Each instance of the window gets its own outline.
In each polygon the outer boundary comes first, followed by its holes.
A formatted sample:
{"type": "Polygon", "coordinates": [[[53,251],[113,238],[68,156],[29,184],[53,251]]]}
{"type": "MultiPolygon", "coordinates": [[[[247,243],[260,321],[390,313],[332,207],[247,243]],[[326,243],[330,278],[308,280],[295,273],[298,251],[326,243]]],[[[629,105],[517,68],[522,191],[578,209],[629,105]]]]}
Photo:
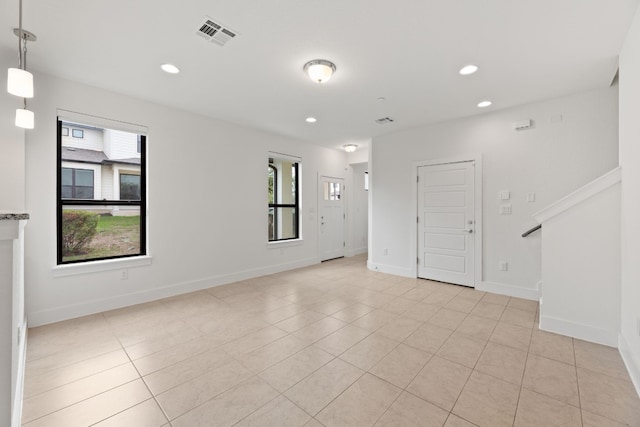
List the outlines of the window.
{"type": "Polygon", "coordinates": [[[69,136],[69,128],[67,127],[62,127],[62,136],[69,136]]]}
{"type": "Polygon", "coordinates": [[[369,190],[369,176],[368,171],[365,171],[364,174],[364,190],[367,191],[369,190]]]}
{"type": "Polygon", "coordinates": [[[299,238],[299,161],[289,157],[285,158],[279,158],[274,156],[269,158],[267,174],[268,180],[268,241],[274,241],[289,240],[299,238]]]}
{"type": "Polygon", "coordinates": [[[58,149],[57,164],[58,175],[57,208],[57,264],[63,264],[146,255],[146,137],[140,134],[95,126],[88,117],[88,123],[72,123],[59,119],[57,130],[58,149]],[[63,140],[64,128],[72,128],[72,137],[79,131],[84,138],[84,129],[75,129],[71,126],[83,126],[91,131],[91,145],[82,149],[70,139],[63,140]]]}
{"type": "Polygon", "coordinates": [[[61,190],[63,198],[74,199],[94,199],[94,170],[83,169],[65,168],[63,166],[61,177],[61,190]]]}
{"type": "Polygon", "coordinates": [[[84,130],[80,129],[72,129],[72,136],[75,138],[84,138],[84,130]]]}
{"type": "Polygon", "coordinates": [[[340,200],[341,196],[341,184],[338,182],[324,182],[324,201],[335,201],[340,200]]]}

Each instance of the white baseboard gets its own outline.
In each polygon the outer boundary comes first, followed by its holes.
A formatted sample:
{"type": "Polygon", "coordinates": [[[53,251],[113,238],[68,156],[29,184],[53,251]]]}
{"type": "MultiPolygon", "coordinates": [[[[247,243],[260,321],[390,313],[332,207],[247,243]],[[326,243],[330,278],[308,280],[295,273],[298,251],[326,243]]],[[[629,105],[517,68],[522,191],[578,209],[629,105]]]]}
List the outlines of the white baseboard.
{"type": "Polygon", "coordinates": [[[368,252],[368,248],[366,245],[365,247],[350,249],[347,252],[346,256],[349,257],[350,257],[362,254],[366,254],[368,252]]]}
{"type": "Polygon", "coordinates": [[[371,262],[369,259],[367,262],[367,268],[370,270],[404,277],[415,278],[415,275],[411,269],[412,268],[404,268],[400,267],[381,264],[371,262]]]}
{"type": "Polygon", "coordinates": [[[540,288],[538,283],[537,289],[524,288],[502,283],[483,281],[476,288],[476,290],[494,293],[514,297],[538,301],[540,297],[540,288]]]}
{"type": "Polygon", "coordinates": [[[632,352],[631,348],[626,339],[622,333],[620,332],[618,342],[618,348],[626,367],[636,391],[640,398],[640,359],[632,352]]]}
{"type": "Polygon", "coordinates": [[[580,339],[617,348],[618,344],[618,332],[594,327],[565,320],[549,316],[540,315],[540,329],[545,331],[552,332],[580,339]]]}
{"type": "Polygon", "coordinates": [[[254,269],[174,284],[163,287],[96,300],[28,313],[30,327],[38,326],[84,316],[133,305],[196,291],[262,276],[318,264],[320,260],[316,257],[254,269]]]}

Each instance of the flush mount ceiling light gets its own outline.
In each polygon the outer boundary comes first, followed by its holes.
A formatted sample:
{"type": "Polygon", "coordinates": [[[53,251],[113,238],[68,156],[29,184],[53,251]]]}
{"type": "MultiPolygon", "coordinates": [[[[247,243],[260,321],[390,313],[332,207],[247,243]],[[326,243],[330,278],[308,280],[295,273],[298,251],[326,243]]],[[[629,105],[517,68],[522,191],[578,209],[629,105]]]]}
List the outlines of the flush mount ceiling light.
{"type": "Polygon", "coordinates": [[[492,102],[488,100],[486,100],[479,102],[477,105],[478,108],[484,108],[488,107],[492,105],[492,102]]]}
{"type": "Polygon", "coordinates": [[[317,121],[318,120],[314,117],[308,117],[304,120],[308,123],[316,123],[317,121]]]}
{"type": "Polygon", "coordinates": [[[31,98],[34,96],[33,81],[33,75],[26,70],[27,50],[27,41],[36,41],[37,39],[34,34],[22,28],[22,0],[19,0],[19,27],[12,30],[18,38],[19,61],[18,68],[9,68],[7,78],[7,91],[11,94],[23,98],[23,104],[24,108],[16,110],[15,125],[22,128],[29,129],[33,129],[34,125],[34,112],[27,110],[27,98],[31,98]]]}
{"type": "Polygon", "coordinates": [[[344,147],[343,148],[347,153],[351,153],[356,151],[358,147],[358,145],[356,144],[346,144],[342,146],[344,147]]]}
{"type": "Polygon", "coordinates": [[[303,70],[309,77],[313,81],[319,83],[324,83],[328,81],[336,70],[336,66],[331,62],[327,60],[320,59],[316,59],[308,62],[304,65],[303,70]]]}
{"type": "Polygon", "coordinates": [[[459,74],[464,76],[473,74],[478,71],[478,67],[476,65],[470,64],[469,64],[460,69],[459,74]]]}
{"type": "Polygon", "coordinates": [[[170,74],[178,74],[180,71],[175,65],[167,63],[168,64],[165,64],[161,65],[161,69],[166,72],[170,74]]]}

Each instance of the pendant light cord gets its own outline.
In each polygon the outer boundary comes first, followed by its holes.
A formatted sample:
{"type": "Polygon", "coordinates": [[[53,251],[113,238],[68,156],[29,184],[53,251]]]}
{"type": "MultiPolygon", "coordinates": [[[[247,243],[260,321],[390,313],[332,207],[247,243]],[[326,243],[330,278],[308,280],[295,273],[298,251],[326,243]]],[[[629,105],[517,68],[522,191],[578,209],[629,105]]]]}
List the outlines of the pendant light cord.
{"type": "MultiPolygon", "coordinates": [[[[18,47],[19,56],[19,68],[23,70],[25,69],[23,61],[23,40],[22,17],[22,0],[19,0],[19,29],[18,42],[19,48],[18,47]]],[[[25,49],[26,51],[26,47],[25,45],[25,49]]]]}

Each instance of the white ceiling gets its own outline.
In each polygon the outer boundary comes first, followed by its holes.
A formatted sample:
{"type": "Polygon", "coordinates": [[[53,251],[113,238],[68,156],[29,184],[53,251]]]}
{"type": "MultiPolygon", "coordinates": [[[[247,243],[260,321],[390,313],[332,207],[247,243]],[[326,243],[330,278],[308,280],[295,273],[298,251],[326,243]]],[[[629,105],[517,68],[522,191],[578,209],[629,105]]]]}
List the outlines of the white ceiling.
{"type": "MultiPolygon", "coordinates": [[[[29,45],[28,67],[46,73],[244,125],[335,148],[349,142],[362,143],[375,135],[484,112],[476,107],[477,102],[488,97],[494,104],[488,109],[498,109],[609,85],[617,69],[617,58],[639,0],[182,0],[66,0],[46,1],[24,0],[24,27],[38,35],[38,41],[29,45]],[[195,30],[206,15],[239,32],[239,36],[222,48],[195,35],[195,30]],[[312,83],[301,70],[306,61],[319,58],[331,60],[338,66],[334,77],[325,86],[312,83]],[[158,65],[168,62],[178,65],[182,73],[172,76],[161,71],[158,65]],[[457,73],[467,63],[477,64],[481,71],[465,78],[457,73]],[[379,125],[373,120],[388,115],[396,120],[393,124],[379,125]],[[319,122],[308,125],[304,120],[308,116],[316,116],[319,122]]],[[[17,40],[10,29],[18,25],[18,0],[3,0],[0,16],[1,25],[0,44],[16,50],[17,40]]]]}

